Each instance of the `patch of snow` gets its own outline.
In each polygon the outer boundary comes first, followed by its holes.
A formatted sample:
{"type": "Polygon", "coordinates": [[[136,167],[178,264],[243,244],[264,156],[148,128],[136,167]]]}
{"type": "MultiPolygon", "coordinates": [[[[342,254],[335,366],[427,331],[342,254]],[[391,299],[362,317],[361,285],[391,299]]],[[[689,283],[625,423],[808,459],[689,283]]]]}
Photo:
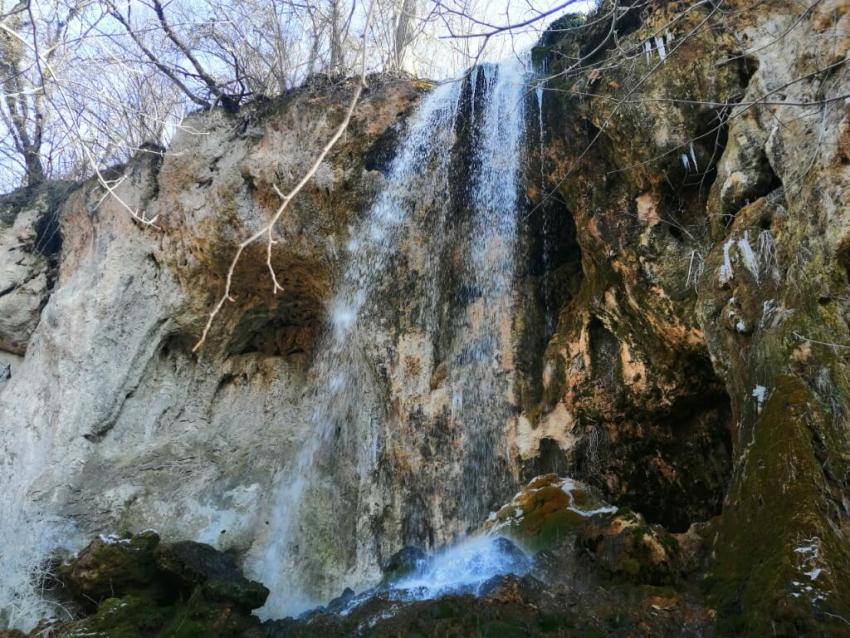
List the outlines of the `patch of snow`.
{"type": "Polygon", "coordinates": [[[563,480],[560,486],[562,490],[570,496],[570,504],[568,507],[569,510],[586,517],[591,517],[600,514],[614,513],[618,511],[618,507],[606,504],[603,504],[596,508],[589,510],[583,510],[575,505],[575,499],[571,493],[576,487],[575,482],[568,478],[563,480]]]}
{"type": "MultiPolygon", "coordinates": [[[[800,563],[798,567],[802,575],[808,578],[810,582],[815,582],[825,570],[823,566],[819,565],[819,540],[816,536],[802,541],[804,542],[793,550],[799,557],[800,563]]],[[[791,593],[796,599],[804,595],[812,604],[827,600],[827,593],[810,584],[794,580],[791,585],[798,590],[791,593]]]]}
{"type": "Polygon", "coordinates": [[[812,581],[816,580],[821,573],[822,573],[822,569],[820,568],[813,568],[812,570],[807,572],[803,572],[803,574],[809,577],[812,581]]]}

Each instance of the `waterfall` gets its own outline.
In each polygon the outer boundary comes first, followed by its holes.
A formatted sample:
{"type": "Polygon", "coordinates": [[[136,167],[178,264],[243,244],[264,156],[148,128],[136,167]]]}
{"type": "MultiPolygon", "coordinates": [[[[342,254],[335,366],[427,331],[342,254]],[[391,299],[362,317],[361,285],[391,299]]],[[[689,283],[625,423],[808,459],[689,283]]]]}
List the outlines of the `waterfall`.
{"type": "Polygon", "coordinates": [[[449,371],[449,383],[453,399],[453,419],[463,434],[463,473],[459,486],[460,513],[470,527],[481,523],[489,511],[489,505],[483,497],[488,484],[498,483],[500,473],[506,471],[498,449],[502,426],[510,416],[507,398],[512,390],[508,376],[513,367],[511,339],[517,220],[521,151],[525,121],[525,61],[512,58],[498,65],[482,66],[484,107],[479,119],[478,137],[473,141],[477,171],[471,178],[472,235],[470,239],[468,277],[473,299],[460,319],[467,329],[456,332],[463,337],[453,349],[449,371]]]}
{"type": "MultiPolygon", "coordinates": [[[[447,383],[452,398],[451,425],[463,434],[459,455],[456,499],[463,527],[481,524],[491,505],[483,495],[505,470],[497,455],[504,425],[509,417],[512,303],[521,150],[525,115],[525,60],[515,60],[475,68],[464,80],[442,84],[425,97],[411,118],[386,177],[385,187],[347,242],[344,268],[328,307],[329,322],[312,367],[316,392],[311,420],[314,427],[294,461],[279,470],[264,543],[248,557],[247,566],[252,575],[265,583],[272,592],[260,617],[280,617],[297,613],[323,602],[310,578],[330,579],[331,565],[340,573],[338,549],[359,530],[347,529],[342,509],[355,507],[338,495],[342,487],[327,480],[327,466],[353,463],[360,481],[358,501],[378,461],[382,428],[369,397],[371,373],[367,353],[371,346],[366,328],[375,306],[386,301],[373,298],[376,285],[387,270],[417,210],[427,212],[429,250],[434,256],[420,286],[423,299],[419,320],[435,333],[440,322],[439,282],[446,267],[438,257],[446,241],[448,218],[462,206],[470,216],[464,287],[470,292],[459,315],[451,319],[454,335],[443,357],[448,367],[447,383]],[[450,190],[453,158],[468,142],[472,169],[462,202],[453,201],[450,190]],[[347,458],[328,458],[334,434],[356,426],[364,435],[358,449],[346,449],[347,458]],[[471,140],[462,139],[459,133],[462,102],[467,105],[475,132],[471,140]],[[316,502],[330,509],[327,515],[314,513],[316,502]],[[327,502],[338,503],[339,513],[327,502]]],[[[338,590],[345,584],[360,585],[355,574],[350,582],[332,581],[317,589],[338,590]]]]}
{"type": "MultiPolygon", "coordinates": [[[[278,479],[279,487],[274,501],[268,534],[271,539],[260,556],[253,557],[252,571],[272,592],[260,616],[279,617],[304,610],[318,602],[307,593],[299,578],[299,558],[301,509],[312,482],[317,481],[317,456],[327,439],[339,424],[371,418],[361,402],[359,383],[363,380],[357,329],[357,322],[376,279],[383,271],[396,245],[398,231],[408,209],[412,206],[411,193],[418,192],[413,186],[429,169],[436,178],[447,171],[448,151],[453,145],[454,129],[461,84],[454,82],[439,86],[425,98],[408,124],[409,130],[389,170],[386,186],[364,220],[354,231],[346,247],[348,260],[338,288],[328,306],[330,325],[317,354],[314,370],[318,391],[326,396],[321,398],[312,415],[315,434],[309,438],[290,468],[283,468],[278,479]]],[[[373,433],[370,449],[377,449],[377,433],[373,433]]]]}

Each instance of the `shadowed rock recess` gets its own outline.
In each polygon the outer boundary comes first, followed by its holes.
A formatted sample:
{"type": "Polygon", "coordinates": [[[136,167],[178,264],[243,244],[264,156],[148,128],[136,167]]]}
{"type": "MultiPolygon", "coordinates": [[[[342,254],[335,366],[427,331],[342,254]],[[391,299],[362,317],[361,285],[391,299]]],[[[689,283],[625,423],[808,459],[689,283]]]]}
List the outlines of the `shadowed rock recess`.
{"type": "Polygon", "coordinates": [[[306,169],[343,117],[355,83],[313,82],[273,100],[192,115],[165,154],[143,153],[121,168],[117,195],[158,223],[143,229],[95,183],[50,183],[0,197],[0,636],[257,636],[850,636],[850,69],[850,1],[753,1],[604,0],[593,13],[555,21],[524,62],[483,65],[451,85],[373,76],[345,135],[281,219],[270,259],[284,290],[273,295],[265,242],[247,248],[235,273],[232,293],[202,350],[192,353],[239,242],[262,227],[306,169]]]}

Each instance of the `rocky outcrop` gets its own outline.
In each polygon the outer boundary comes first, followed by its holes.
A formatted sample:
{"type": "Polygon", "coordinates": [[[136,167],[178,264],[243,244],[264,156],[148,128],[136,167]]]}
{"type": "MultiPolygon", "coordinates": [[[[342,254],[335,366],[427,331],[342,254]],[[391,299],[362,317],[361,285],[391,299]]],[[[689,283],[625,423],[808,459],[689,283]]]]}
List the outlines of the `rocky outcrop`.
{"type": "Polygon", "coordinates": [[[61,617],[34,629],[31,636],[51,635],[59,637],[88,635],[109,636],[228,636],[259,637],[264,635],[257,619],[249,612],[262,605],[269,593],[265,587],[242,576],[231,557],[205,544],[186,542],[163,544],[155,533],[149,531],[135,536],[122,537],[102,537],[94,541],[75,557],[57,568],[57,597],[64,601],[61,617]],[[77,610],[83,618],[67,620],[72,610],[77,610]]]}
{"type": "MultiPolygon", "coordinates": [[[[23,307],[41,311],[37,331],[28,313],[15,333],[3,331],[0,338],[19,345],[1,348],[26,355],[0,392],[3,459],[0,464],[6,495],[0,502],[4,531],[12,536],[34,529],[37,541],[16,556],[21,571],[42,559],[54,529],[69,547],[78,547],[94,534],[156,527],[166,539],[194,539],[245,554],[268,526],[276,474],[309,436],[310,397],[307,365],[348,232],[382,183],[383,158],[425,85],[405,80],[375,81],[355,113],[351,129],[320,168],[317,177],[288,210],[273,260],[285,292],[272,295],[264,245],[243,253],[232,296],[200,356],[191,352],[220,287],[237,243],[261,224],[281,202],[273,187],[289,189],[341,119],[350,97],[350,83],[338,86],[316,82],[273,102],[261,102],[237,115],[215,112],[192,115],[166,154],[144,153],[114,173],[116,197],[107,196],[93,180],[69,195],[57,216],[62,242],[55,287],[47,303],[43,293],[28,297],[2,320],[17,317],[23,307]],[[146,228],[134,222],[126,206],[158,222],[146,228]]],[[[43,257],[20,250],[40,282],[47,279],[43,257]]],[[[15,226],[1,237],[20,236],[33,222],[33,214],[17,214],[15,226]]],[[[29,576],[21,572],[16,585],[26,588],[29,576]]]]}
{"type": "Polygon", "coordinates": [[[544,358],[542,424],[560,409],[573,423],[576,456],[610,501],[627,505],[676,532],[717,515],[708,591],[720,611],[721,629],[734,634],[813,635],[846,633],[850,600],[840,582],[847,578],[847,457],[843,352],[848,342],[845,253],[848,176],[845,160],[848,123],[842,95],[848,85],[845,1],[799,4],[741,2],[696,6],[681,2],[638,3],[618,17],[616,44],[601,25],[559,35],[556,26],[536,54],[548,62],[545,158],[547,181],[575,221],[584,281],[563,311],[544,358]]]}
{"type": "MultiPolygon", "coordinates": [[[[275,625],[281,635],[334,635],[370,625],[377,635],[490,631],[664,635],[685,627],[695,635],[841,635],[848,632],[850,453],[847,446],[850,245],[847,90],[847,1],[606,2],[588,20],[571,15],[551,27],[533,54],[543,76],[541,100],[528,91],[523,213],[519,224],[511,317],[491,327],[503,403],[477,406],[492,422],[487,433],[469,432],[455,415],[471,400],[450,383],[470,369],[487,316],[465,255],[475,228],[469,218],[470,145],[477,140],[487,73],[476,71],[459,88],[452,134],[464,142],[445,157],[452,182],[417,193],[417,209],[387,267],[377,278],[358,361],[360,417],[327,434],[314,458],[318,480],[296,522],[311,558],[299,565],[311,594],[327,601],[343,589],[382,581],[380,566],[407,571],[425,555],[406,546],[433,550],[480,526],[468,513],[495,511],[489,523],[538,553],[531,577],[501,577],[481,598],[459,595],[398,606],[380,591],[348,617],[338,613],[353,591],[307,619],[275,625]],[[487,485],[458,451],[473,435],[486,440],[487,485]],[[433,217],[451,199],[447,219],[433,217]]],[[[201,351],[192,351],[239,242],[262,226],[315,154],[342,115],[351,87],[321,81],[239,112],[192,115],[167,153],[144,153],[119,170],[118,201],[89,182],[57,202],[39,191],[0,202],[0,325],[1,485],[0,530],[38,529],[43,540],[14,558],[23,580],[55,544],[53,530],[74,550],[95,534],[155,527],[169,543],[186,538],[234,553],[252,576],[270,543],[280,484],[315,431],[311,417],[327,395],[313,365],[352,231],[382,187],[411,112],[428,85],[374,78],[347,134],[282,219],[270,257],[263,242],[247,248],[235,274],[234,291],[201,351]],[[125,207],[156,217],[156,228],[138,226],[125,207]],[[62,246],[40,247],[58,219],[62,246]],[[274,293],[270,264],[285,290],[274,293]]],[[[211,550],[194,547],[175,560],[187,570],[211,550]]],[[[210,603],[217,595],[208,580],[185,577],[210,603]]],[[[255,589],[239,613],[260,601],[255,589]]]]}
{"type": "Polygon", "coordinates": [[[62,242],[58,219],[59,208],[75,185],[71,183],[53,182],[0,197],[0,318],[0,350],[5,356],[0,365],[13,363],[13,357],[22,357],[35,329],[57,274],[58,257],[62,242]]]}

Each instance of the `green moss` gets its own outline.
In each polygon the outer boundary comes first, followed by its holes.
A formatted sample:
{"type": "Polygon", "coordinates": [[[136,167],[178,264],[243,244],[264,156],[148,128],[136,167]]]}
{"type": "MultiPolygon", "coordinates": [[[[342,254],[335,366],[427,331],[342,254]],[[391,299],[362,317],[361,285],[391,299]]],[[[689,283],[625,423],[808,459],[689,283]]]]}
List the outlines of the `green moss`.
{"type": "Polygon", "coordinates": [[[592,509],[599,505],[599,501],[581,489],[576,489],[569,495],[561,488],[558,478],[554,475],[546,475],[536,479],[529,484],[528,490],[499,512],[497,516],[513,517],[514,510],[520,508],[524,514],[517,519],[505,518],[506,524],[499,528],[499,533],[516,541],[528,551],[535,552],[557,546],[565,539],[575,535],[576,531],[588,521],[588,517],[569,509],[574,499],[578,505],[592,509]]]}
{"type": "Polygon", "coordinates": [[[564,629],[572,629],[575,625],[570,615],[558,613],[542,613],[538,625],[539,629],[544,633],[554,633],[564,629]]]}
{"type": "Polygon", "coordinates": [[[663,535],[660,539],[662,546],[669,552],[676,553],[680,550],[680,546],[678,541],[675,537],[668,535],[663,535]]]}
{"type": "Polygon", "coordinates": [[[529,635],[527,629],[522,625],[504,621],[495,621],[486,624],[482,628],[481,635],[487,638],[523,638],[529,635]]]}
{"type": "Polygon", "coordinates": [[[440,619],[448,619],[457,618],[462,615],[462,610],[458,608],[457,603],[452,599],[442,599],[437,601],[434,614],[434,617],[440,619]]]}
{"type": "Polygon", "coordinates": [[[96,614],[75,625],[67,636],[81,636],[93,634],[107,636],[111,638],[140,638],[147,636],[154,635],[164,621],[163,612],[151,598],[143,596],[129,595],[122,598],[108,598],[100,603],[96,614]]]}
{"type": "Polygon", "coordinates": [[[234,619],[229,610],[209,603],[200,593],[198,588],[186,602],[177,606],[173,617],[159,634],[159,638],[203,638],[220,634],[231,635],[226,630],[234,619]]]}
{"type": "Polygon", "coordinates": [[[824,570],[815,584],[827,593],[827,601],[816,602],[792,583],[811,580],[804,575],[799,547],[817,538],[819,560],[829,566],[849,565],[844,542],[824,517],[822,508],[826,505],[823,469],[816,456],[812,437],[813,429],[823,428],[825,416],[807,384],[797,376],[785,374],[777,377],[767,401],[746,445],[740,478],[734,485],[721,521],[716,549],[717,559],[707,584],[710,595],[721,612],[721,629],[730,636],[744,631],[750,635],[792,635],[814,631],[816,610],[827,605],[844,613],[850,608],[846,583],[849,574],[824,570]]]}

